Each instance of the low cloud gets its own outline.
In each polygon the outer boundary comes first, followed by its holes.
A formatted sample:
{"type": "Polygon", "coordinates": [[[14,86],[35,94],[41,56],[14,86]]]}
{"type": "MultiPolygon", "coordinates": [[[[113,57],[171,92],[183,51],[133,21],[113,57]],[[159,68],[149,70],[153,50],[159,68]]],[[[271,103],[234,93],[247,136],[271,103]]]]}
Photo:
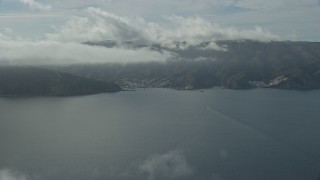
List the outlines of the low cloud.
{"type": "Polygon", "coordinates": [[[184,155],[181,151],[171,151],[167,153],[159,155],[155,155],[146,160],[140,167],[141,171],[147,174],[148,180],[168,179],[168,180],[172,179],[176,179],[188,177],[192,175],[193,173],[193,169],[188,163],[185,156],[184,155]]]}
{"type": "Polygon", "coordinates": [[[34,0],[20,0],[20,2],[24,4],[29,6],[31,8],[39,10],[50,10],[51,8],[51,6],[49,5],[44,5],[34,0]]]}
{"type": "Polygon", "coordinates": [[[106,12],[99,9],[90,7],[86,11],[87,16],[80,17],[78,16],[74,16],[65,24],[61,27],[57,29],[57,32],[53,33],[49,33],[46,35],[48,40],[51,40],[67,42],[78,42],[98,40],[98,41],[105,40],[115,40],[122,41],[135,40],[139,40],[143,38],[143,31],[140,30],[138,25],[134,23],[135,19],[131,19],[124,17],[117,16],[111,13],[106,12]]]}
{"type": "Polygon", "coordinates": [[[13,31],[9,28],[3,28],[1,29],[0,30],[0,40],[12,40],[13,36],[13,31]]]}
{"type": "Polygon", "coordinates": [[[157,61],[158,62],[165,62],[169,54],[165,53],[161,53],[144,48],[133,50],[134,49],[114,48],[107,48],[94,46],[90,46],[76,43],[65,43],[48,41],[34,42],[29,42],[1,41],[0,39],[0,64],[21,65],[39,65],[62,64],[92,63],[120,63],[143,62],[157,61]]]}
{"type": "MultiPolygon", "coordinates": [[[[135,48],[131,49],[123,47],[106,48],[102,47],[84,45],[80,42],[91,41],[113,40],[119,42],[133,41],[136,44],[142,44],[146,45],[155,44],[159,44],[166,49],[173,49],[177,48],[186,51],[190,48],[198,47],[200,51],[205,50],[227,51],[227,47],[221,47],[214,42],[220,40],[230,40],[249,39],[263,41],[267,41],[277,39],[278,37],[260,26],[256,26],[250,29],[244,29],[240,30],[232,27],[223,27],[197,16],[189,17],[171,16],[164,19],[162,23],[151,22],[139,17],[132,18],[118,15],[104,11],[98,8],[91,7],[82,12],[80,16],[74,16],[66,22],[63,26],[56,28],[53,33],[47,33],[45,37],[42,41],[34,41],[26,40],[20,37],[15,37],[13,31],[4,30],[0,31],[0,64],[24,64],[39,65],[62,64],[97,63],[117,63],[148,62],[153,61],[164,62],[169,58],[177,55],[169,53],[165,50],[161,52],[155,51],[148,48],[135,48]],[[203,47],[197,46],[199,43],[212,41],[203,47]]],[[[21,0],[24,4],[40,9],[49,9],[50,7],[41,4],[33,0],[21,0]]]]}
{"type": "Polygon", "coordinates": [[[6,35],[0,32],[0,40],[11,40],[9,39],[11,38],[6,35]]]}
{"type": "Polygon", "coordinates": [[[222,46],[217,45],[215,42],[209,42],[206,46],[201,48],[201,49],[206,50],[213,50],[222,51],[226,51],[228,50],[226,45],[222,46]]]}
{"type": "Polygon", "coordinates": [[[0,180],[27,180],[26,176],[18,172],[8,169],[1,169],[0,172],[0,180]]]}
{"type": "Polygon", "coordinates": [[[167,17],[163,23],[150,22],[142,18],[131,18],[110,13],[97,8],[89,7],[86,11],[84,16],[74,16],[64,25],[57,29],[56,33],[49,33],[46,35],[49,40],[62,41],[66,42],[71,41],[81,42],[83,41],[106,40],[106,39],[122,41],[126,41],[130,40],[135,41],[141,41],[145,43],[160,43],[165,45],[169,45],[177,41],[185,41],[189,44],[199,43],[205,41],[227,40],[250,39],[265,41],[277,39],[279,38],[267,30],[259,26],[256,26],[250,29],[241,30],[231,27],[223,27],[217,24],[208,21],[200,17],[185,17],[175,16],[167,17]]]}

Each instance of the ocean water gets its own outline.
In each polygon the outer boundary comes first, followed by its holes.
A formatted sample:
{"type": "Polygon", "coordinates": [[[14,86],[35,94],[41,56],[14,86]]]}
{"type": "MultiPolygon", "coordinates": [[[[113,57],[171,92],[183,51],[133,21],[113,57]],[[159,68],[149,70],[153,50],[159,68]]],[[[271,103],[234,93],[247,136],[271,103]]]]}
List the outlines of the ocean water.
{"type": "Polygon", "coordinates": [[[320,180],[320,91],[292,91],[268,89],[238,90],[214,89],[202,91],[181,91],[166,89],[140,89],[134,91],[73,97],[60,97],[0,98],[0,180],[156,180],[172,179],[187,180],[320,180]]]}

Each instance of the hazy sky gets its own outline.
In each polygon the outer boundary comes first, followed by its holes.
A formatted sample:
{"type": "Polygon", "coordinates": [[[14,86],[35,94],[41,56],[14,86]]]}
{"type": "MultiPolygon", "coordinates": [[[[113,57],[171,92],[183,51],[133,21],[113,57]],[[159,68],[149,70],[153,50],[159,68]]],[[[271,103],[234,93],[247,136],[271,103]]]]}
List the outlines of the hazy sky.
{"type": "MultiPolygon", "coordinates": [[[[39,62],[80,62],[89,60],[93,62],[131,62],[133,57],[138,57],[133,61],[147,61],[151,60],[162,61],[167,58],[167,54],[161,54],[144,49],[134,52],[125,49],[109,50],[88,47],[77,43],[87,41],[111,40],[126,41],[130,40],[146,43],[159,43],[163,45],[171,46],[173,41],[186,41],[190,44],[196,44],[200,42],[227,39],[233,40],[240,39],[252,39],[264,41],[275,40],[287,40],[320,41],[320,0],[0,0],[0,61],[12,61],[19,62],[28,59],[35,59],[39,62]],[[80,48],[82,53],[76,53],[80,48]]],[[[214,43],[211,47],[218,48],[214,43]]]]}
{"type": "MultiPolygon", "coordinates": [[[[281,39],[296,40],[320,41],[320,0],[0,0],[0,30],[2,39],[11,37],[29,39],[46,39],[50,38],[61,39],[61,36],[74,36],[72,37],[64,37],[66,41],[71,40],[78,40],[104,38],[108,38],[112,39],[113,34],[102,32],[100,28],[112,27],[116,22],[107,22],[92,16],[100,16],[102,19],[101,13],[109,13],[105,16],[114,15],[113,21],[120,20],[131,21],[133,18],[132,26],[139,26],[136,21],[145,21],[140,24],[152,24],[163,27],[173,23],[181,23],[192,18],[195,22],[188,22],[199,27],[200,32],[202,23],[211,23],[213,29],[223,30],[225,28],[231,31],[243,31],[247,30],[256,31],[264,31],[274,35],[281,39]],[[96,29],[90,29],[86,26],[95,26],[96,29]],[[79,26],[77,30],[73,27],[65,27],[68,26],[79,26]],[[85,31],[97,31],[89,33],[85,31]],[[48,33],[52,34],[48,38],[48,33]],[[177,19],[172,20],[173,16],[177,19]]],[[[131,38],[136,34],[127,34],[124,38],[131,38]]],[[[181,27],[186,24],[180,24],[181,27]]],[[[190,33],[182,36],[190,35],[190,33]]]]}

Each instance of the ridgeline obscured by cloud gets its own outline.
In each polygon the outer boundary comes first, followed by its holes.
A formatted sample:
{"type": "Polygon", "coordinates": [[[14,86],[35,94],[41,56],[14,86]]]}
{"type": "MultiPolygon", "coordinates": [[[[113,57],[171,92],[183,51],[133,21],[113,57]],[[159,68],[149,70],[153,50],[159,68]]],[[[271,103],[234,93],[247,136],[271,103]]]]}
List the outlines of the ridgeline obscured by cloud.
{"type": "Polygon", "coordinates": [[[159,62],[165,62],[165,61],[169,55],[165,53],[160,53],[156,51],[151,51],[145,48],[134,50],[130,49],[116,48],[109,48],[90,46],[82,44],[76,43],[65,43],[49,41],[32,42],[0,41],[0,65],[44,65],[67,64],[90,63],[123,63],[146,62],[154,61],[159,62]]]}

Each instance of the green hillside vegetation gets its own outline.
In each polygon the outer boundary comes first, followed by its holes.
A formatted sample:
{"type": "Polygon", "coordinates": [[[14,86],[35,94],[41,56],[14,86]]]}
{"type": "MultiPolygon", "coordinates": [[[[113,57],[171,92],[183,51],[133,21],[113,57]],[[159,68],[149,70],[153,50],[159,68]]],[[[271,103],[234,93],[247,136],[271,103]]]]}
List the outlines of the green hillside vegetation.
{"type": "Polygon", "coordinates": [[[80,77],[66,73],[63,73],[51,70],[44,69],[32,67],[20,67],[12,66],[10,67],[0,67],[0,95],[3,96],[65,96],[80,95],[93,94],[105,92],[116,92],[120,90],[119,86],[113,83],[108,83],[91,79],[80,77]]]}

